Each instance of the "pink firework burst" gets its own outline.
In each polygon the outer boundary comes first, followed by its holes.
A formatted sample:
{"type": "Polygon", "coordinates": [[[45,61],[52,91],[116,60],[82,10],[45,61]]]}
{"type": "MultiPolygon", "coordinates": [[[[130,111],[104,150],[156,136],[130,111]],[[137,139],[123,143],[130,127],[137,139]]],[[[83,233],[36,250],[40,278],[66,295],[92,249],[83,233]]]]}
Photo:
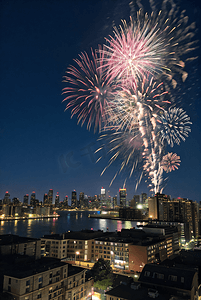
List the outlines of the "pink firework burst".
{"type": "Polygon", "coordinates": [[[91,58],[85,53],[80,54],[78,59],[74,59],[78,67],[71,66],[66,70],[67,75],[65,76],[63,81],[67,83],[67,87],[63,88],[63,93],[67,97],[62,101],[68,101],[66,106],[66,110],[72,108],[71,115],[72,113],[72,117],[77,113],[78,122],[82,125],[87,121],[87,129],[91,130],[90,129],[93,124],[95,132],[98,127],[100,131],[102,127],[107,121],[107,114],[111,113],[110,106],[110,100],[113,98],[115,90],[115,85],[107,79],[104,80],[102,71],[103,67],[103,56],[101,55],[99,56],[91,50],[92,54],[91,58]]]}
{"type": "Polygon", "coordinates": [[[180,158],[181,157],[176,154],[177,153],[172,153],[172,152],[164,156],[163,157],[161,162],[161,166],[164,170],[164,171],[168,173],[169,172],[174,171],[176,168],[177,170],[179,165],[180,167],[180,162],[181,162],[180,158]]]}
{"type": "MultiPolygon", "coordinates": [[[[175,87],[177,83],[175,79],[175,74],[180,74],[184,82],[188,75],[184,69],[186,64],[182,60],[182,56],[196,48],[195,45],[197,41],[192,41],[195,31],[195,24],[193,23],[186,27],[189,18],[184,15],[184,10],[179,15],[179,11],[173,3],[169,5],[169,1],[163,1],[162,9],[157,12],[154,11],[149,15],[140,9],[134,17],[130,17],[130,21],[129,25],[124,19],[122,25],[114,28],[114,35],[106,38],[107,43],[103,50],[105,54],[106,68],[107,76],[114,80],[119,81],[124,87],[137,89],[138,83],[142,80],[143,76],[147,77],[151,75],[156,78],[159,75],[163,74],[168,81],[175,87]]],[[[197,57],[192,57],[185,60],[193,60],[197,57]]]]}
{"type": "Polygon", "coordinates": [[[161,57],[165,55],[166,50],[163,45],[161,36],[158,32],[157,24],[153,25],[149,19],[144,16],[144,25],[140,19],[140,10],[139,12],[138,19],[133,21],[132,17],[129,27],[125,21],[123,21],[123,26],[121,26],[119,31],[116,27],[114,30],[114,37],[110,36],[109,39],[106,39],[109,45],[106,45],[104,50],[107,70],[107,76],[113,80],[116,79],[120,81],[123,86],[136,89],[140,80],[145,76],[152,74],[161,73],[163,68],[161,57]]]}

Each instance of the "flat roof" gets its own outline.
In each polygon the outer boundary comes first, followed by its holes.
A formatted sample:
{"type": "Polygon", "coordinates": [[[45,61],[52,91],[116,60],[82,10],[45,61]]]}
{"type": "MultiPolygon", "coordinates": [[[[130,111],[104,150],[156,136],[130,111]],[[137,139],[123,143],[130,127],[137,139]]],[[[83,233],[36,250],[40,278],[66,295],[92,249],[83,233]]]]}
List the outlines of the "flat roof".
{"type": "MultiPolygon", "coordinates": [[[[139,289],[134,289],[130,287],[132,286],[121,284],[107,292],[104,294],[120,298],[122,299],[131,300],[135,299],[136,300],[148,300],[152,299],[148,296],[148,288],[144,287],[139,287],[139,289]]],[[[166,294],[160,294],[159,292],[159,296],[155,299],[160,300],[169,300],[170,296],[166,294]]],[[[137,281],[134,285],[138,285],[137,281]]]]}
{"type": "Polygon", "coordinates": [[[90,230],[84,230],[80,231],[74,231],[66,232],[62,234],[55,234],[49,235],[45,235],[41,238],[47,239],[51,239],[60,240],[69,239],[86,240],[94,239],[98,237],[105,236],[107,236],[112,233],[110,232],[104,232],[100,230],[96,231],[90,230]]]}
{"type": "Polygon", "coordinates": [[[39,241],[40,239],[35,238],[23,237],[16,235],[10,234],[6,234],[4,235],[0,235],[0,245],[18,244],[22,243],[26,243],[30,242],[39,241]]]}
{"type": "Polygon", "coordinates": [[[62,262],[58,259],[46,257],[36,260],[27,260],[24,264],[23,262],[15,264],[8,264],[8,270],[6,270],[3,274],[11,277],[15,277],[20,279],[24,278],[47,271],[56,268],[66,265],[68,265],[64,262],[62,262]]]}

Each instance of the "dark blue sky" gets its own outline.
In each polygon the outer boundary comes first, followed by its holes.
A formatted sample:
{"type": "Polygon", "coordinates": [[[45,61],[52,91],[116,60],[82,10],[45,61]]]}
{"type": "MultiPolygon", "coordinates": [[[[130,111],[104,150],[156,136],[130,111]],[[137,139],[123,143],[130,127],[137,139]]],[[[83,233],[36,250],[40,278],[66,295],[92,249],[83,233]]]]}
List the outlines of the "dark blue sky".
{"type": "MultiPolygon", "coordinates": [[[[62,199],[66,194],[70,196],[73,189],[78,192],[83,191],[88,195],[99,194],[102,186],[110,191],[110,195],[114,196],[122,186],[125,178],[125,173],[118,177],[109,190],[109,184],[116,171],[117,165],[112,166],[101,178],[100,174],[107,163],[107,157],[95,165],[95,161],[99,156],[91,154],[100,146],[96,140],[99,135],[87,131],[85,126],[81,127],[77,123],[76,117],[70,119],[70,111],[64,112],[65,105],[62,101],[61,91],[65,86],[62,79],[67,67],[83,51],[89,52],[91,47],[95,48],[104,42],[104,38],[111,34],[113,21],[118,25],[121,18],[127,18],[129,11],[128,1],[102,0],[93,1],[89,0],[43,0],[39,1],[31,0],[0,0],[0,85],[1,107],[0,130],[0,199],[8,189],[12,197],[18,197],[22,200],[24,194],[35,190],[38,199],[42,200],[43,194],[52,188],[55,195],[58,190],[62,199]],[[64,160],[70,158],[68,166],[64,160]],[[88,151],[89,147],[92,151],[90,156],[88,151]]],[[[200,133],[201,127],[200,114],[201,110],[200,87],[200,58],[193,63],[189,63],[186,68],[189,73],[187,80],[175,93],[181,101],[181,105],[187,112],[193,123],[192,132],[186,142],[170,150],[180,155],[182,161],[179,170],[169,174],[169,182],[164,192],[174,197],[186,197],[197,201],[201,201],[201,191],[200,187],[201,177],[201,144],[200,133]]],[[[184,0],[179,2],[180,7],[187,10],[190,22],[196,21],[198,31],[196,38],[200,36],[200,25],[201,5],[199,1],[184,0]]],[[[136,193],[134,177],[127,183],[128,197],[144,192],[150,193],[143,181],[136,193]]]]}

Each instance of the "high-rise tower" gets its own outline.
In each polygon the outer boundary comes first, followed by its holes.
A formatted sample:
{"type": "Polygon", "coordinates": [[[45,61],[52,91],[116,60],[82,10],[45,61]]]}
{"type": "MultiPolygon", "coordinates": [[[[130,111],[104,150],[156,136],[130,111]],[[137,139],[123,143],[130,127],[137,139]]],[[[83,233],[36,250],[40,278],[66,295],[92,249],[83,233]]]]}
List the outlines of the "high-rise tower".
{"type": "Polygon", "coordinates": [[[59,207],[59,193],[57,192],[55,199],[55,207],[59,207]]]}
{"type": "Polygon", "coordinates": [[[73,208],[77,207],[77,195],[75,190],[73,192],[72,190],[71,204],[72,209],[73,208]]]}
{"type": "Polygon", "coordinates": [[[120,207],[126,207],[126,189],[124,188],[120,189],[119,189],[120,203],[120,207]]]}
{"type": "Polygon", "coordinates": [[[36,196],[35,191],[33,191],[31,195],[30,204],[32,206],[36,205],[35,204],[35,202],[36,196]]]}
{"type": "Polygon", "coordinates": [[[25,196],[24,194],[23,203],[24,205],[28,205],[29,195],[30,194],[26,194],[25,196]]]}
{"type": "Polygon", "coordinates": [[[53,201],[53,189],[50,189],[48,193],[48,205],[52,205],[53,201]]]}

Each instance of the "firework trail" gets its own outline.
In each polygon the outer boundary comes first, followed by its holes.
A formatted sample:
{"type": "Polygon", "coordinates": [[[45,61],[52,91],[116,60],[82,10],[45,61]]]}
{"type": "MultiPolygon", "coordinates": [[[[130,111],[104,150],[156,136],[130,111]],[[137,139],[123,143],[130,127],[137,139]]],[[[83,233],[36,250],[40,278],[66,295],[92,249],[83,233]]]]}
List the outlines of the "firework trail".
{"type": "Polygon", "coordinates": [[[173,107],[175,108],[169,108],[168,111],[164,111],[163,115],[162,115],[160,120],[162,125],[161,129],[162,141],[166,140],[171,147],[173,147],[174,143],[178,144],[179,145],[181,140],[185,141],[185,138],[188,137],[189,132],[191,132],[190,126],[188,125],[193,124],[190,122],[190,118],[182,108],[177,108],[173,107]]]}
{"type": "Polygon", "coordinates": [[[90,129],[94,123],[94,132],[99,127],[100,131],[103,123],[104,125],[107,121],[106,107],[109,112],[110,101],[113,96],[115,91],[117,87],[112,83],[108,80],[104,80],[102,71],[103,63],[102,56],[98,57],[98,54],[93,52],[91,49],[91,58],[85,53],[80,54],[78,59],[74,59],[78,67],[70,66],[67,70],[67,74],[64,78],[63,82],[67,83],[67,87],[63,88],[63,94],[67,97],[62,101],[68,101],[66,106],[66,110],[72,108],[71,115],[72,113],[72,117],[77,114],[78,121],[82,126],[86,120],[87,123],[87,129],[91,130],[90,129]]]}
{"type": "Polygon", "coordinates": [[[129,130],[131,131],[139,129],[143,116],[148,115],[150,120],[153,119],[158,119],[158,115],[159,117],[162,109],[164,111],[167,105],[171,104],[170,97],[168,93],[164,88],[163,82],[155,82],[152,76],[149,81],[144,77],[142,82],[139,86],[137,91],[133,90],[125,89],[125,88],[117,92],[115,96],[113,102],[112,100],[113,105],[111,106],[114,113],[110,114],[113,118],[110,118],[110,123],[116,124],[119,128],[119,130],[129,130]]]}

